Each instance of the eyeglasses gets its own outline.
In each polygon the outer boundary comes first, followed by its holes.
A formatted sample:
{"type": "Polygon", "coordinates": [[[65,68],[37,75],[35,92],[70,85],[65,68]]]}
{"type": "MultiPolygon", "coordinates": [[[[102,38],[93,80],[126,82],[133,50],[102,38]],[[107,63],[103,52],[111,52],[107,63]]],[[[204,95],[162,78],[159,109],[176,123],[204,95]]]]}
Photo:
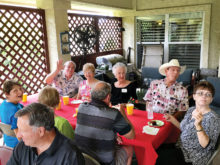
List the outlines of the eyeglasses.
{"type": "Polygon", "coordinates": [[[194,93],[197,94],[199,96],[203,96],[211,98],[212,96],[212,94],[210,93],[196,92],[198,93],[194,93]]]}

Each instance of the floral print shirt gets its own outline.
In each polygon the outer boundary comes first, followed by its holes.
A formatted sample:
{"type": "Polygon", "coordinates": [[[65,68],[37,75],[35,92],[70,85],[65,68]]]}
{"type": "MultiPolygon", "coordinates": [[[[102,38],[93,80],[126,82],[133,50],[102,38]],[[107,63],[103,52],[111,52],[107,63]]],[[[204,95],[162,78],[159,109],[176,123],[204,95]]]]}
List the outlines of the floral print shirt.
{"type": "Polygon", "coordinates": [[[192,108],[189,108],[184,118],[180,124],[181,133],[180,140],[180,146],[183,152],[184,156],[186,162],[191,162],[195,165],[206,165],[208,161],[211,157],[214,151],[215,151],[215,147],[220,131],[220,119],[214,111],[211,111],[203,115],[202,126],[205,132],[208,136],[210,140],[209,139],[209,143],[204,149],[200,144],[197,135],[196,129],[194,125],[195,119],[192,119],[192,113],[195,109],[195,107],[190,107],[192,108]]]}
{"type": "Polygon", "coordinates": [[[159,113],[168,113],[173,114],[178,111],[186,111],[188,108],[188,93],[187,89],[177,82],[172,85],[169,88],[165,83],[165,79],[160,79],[162,80],[156,80],[152,81],[148,90],[146,94],[145,95],[144,100],[152,103],[153,105],[153,111],[159,113]]]}
{"type": "Polygon", "coordinates": [[[66,95],[70,97],[70,98],[75,96],[78,92],[79,84],[80,84],[82,80],[83,81],[82,77],[75,73],[72,76],[69,80],[67,80],[64,73],[62,72],[64,71],[60,71],[55,77],[53,81],[53,85],[58,91],[61,96],[66,96],[66,95]]]}

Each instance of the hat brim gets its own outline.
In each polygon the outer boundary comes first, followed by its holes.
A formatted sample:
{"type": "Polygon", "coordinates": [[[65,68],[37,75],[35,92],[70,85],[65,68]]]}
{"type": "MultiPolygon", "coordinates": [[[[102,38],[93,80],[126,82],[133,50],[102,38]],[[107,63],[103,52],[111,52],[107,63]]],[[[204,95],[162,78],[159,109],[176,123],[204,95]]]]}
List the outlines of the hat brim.
{"type": "Polygon", "coordinates": [[[171,65],[168,63],[161,65],[159,69],[159,73],[164,76],[166,76],[165,71],[168,67],[180,67],[180,74],[181,74],[185,71],[186,67],[187,66],[181,66],[171,65]]]}

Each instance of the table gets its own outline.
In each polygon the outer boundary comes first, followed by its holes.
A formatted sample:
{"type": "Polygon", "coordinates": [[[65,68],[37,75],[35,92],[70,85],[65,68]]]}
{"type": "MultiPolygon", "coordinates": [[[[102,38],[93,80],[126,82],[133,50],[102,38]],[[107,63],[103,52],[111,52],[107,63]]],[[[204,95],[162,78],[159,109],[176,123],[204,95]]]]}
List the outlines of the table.
{"type": "Polygon", "coordinates": [[[179,136],[180,131],[174,126],[171,123],[164,120],[163,115],[158,113],[154,113],[154,120],[163,120],[165,124],[161,127],[159,127],[160,129],[157,135],[151,135],[143,133],[142,132],[143,126],[148,125],[147,123],[148,123],[147,115],[146,111],[134,110],[134,114],[128,117],[132,124],[133,124],[135,132],[135,139],[126,139],[126,138],[122,136],[123,144],[126,145],[130,145],[134,147],[135,152],[138,163],[138,165],[154,165],[158,156],[155,150],[163,143],[170,142],[176,142],[176,141],[179,136]]]}
{"type": "MultiPolygon", "coordinates": [[[[142,130],[143,126],[147,125],[148,122],[147,115],[146,111],[134,110],[134,114],[128,117],[132,124],[133,124],[135,132],[135,139],[126,139],[126,138],[122,136],[123,144],[126,145],[130,145],[134,147],[135,152],[138,163],[138,165],[154,165],[158,156],[155,150],[163,143],[170,142],[176,142],[177,138],[179,135],[179,130],[169,122],[165,121],[162,114],[154,113],[154,119],[163,120],[165,124],[160,129],[157,135],[150,135],[143,133],[142,134],[142,130]]],[[[59,110],[55,110],[56,114],[63,117],[68,120],[71,125],[75,130],[77,118],[72,116],[75,114],[75,109],[80,105],[78,104],[73,104],[63,105],[63,103],[61,100],[61,109],[59,110]]],[[[37,102],[38,95],[36,94],[34,95],[28,96],[27,102],[26,103],[22,103],[24,106],[34,102],[37,102]]],[[[73,99],[70,98],[70,103],[73,99]]]]}
{"type": "MultiPolygon", "coordinates": [[[[75,115],[75,109],[81,104],[72,104],[64,105],[62,99],[61,100],[61,109],[59,110],[55,110],[55,114],[59,116],[63,117],[68,120],[71,125],[73,128],[74,130],[76,126],[76,117],[73,117],[74,113],[75,115]]],[[[31,95],[27,97],[27,102],[25,103],[21,102],[21,104],[23,104],[25,106],[34,102],[38,102],[38,94],[33,94],[35,95],[31,95]]],[[[70,102],[74,100],[75,99],[69,98],[70,102]]]]}

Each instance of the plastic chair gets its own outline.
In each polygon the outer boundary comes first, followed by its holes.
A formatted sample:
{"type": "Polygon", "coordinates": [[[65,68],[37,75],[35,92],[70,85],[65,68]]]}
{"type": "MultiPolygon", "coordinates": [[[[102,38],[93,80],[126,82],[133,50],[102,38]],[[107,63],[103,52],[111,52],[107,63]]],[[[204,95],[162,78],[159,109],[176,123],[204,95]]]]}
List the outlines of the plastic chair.
{"type": "Polygon", "coordinates": [[[99,162],[89,155],[85,153],[82,153],[84,157],[85,161],[85,165],[101,165],[99,162]]]}
{"type": "Polygon", "coordinates": [[[10,158],[12,154],[13,150],[13,148],[8,147],[4,146],[0,146],[0,164],[2,165],[6,165],[6,164],[10,158]]]}
{"type": "Polygon", "coordinates": [[[0,127],[4,134],[8,135],[9,136],[16,137],[16,136],[13,130],[11,130],[11,125],[0,122],[0,127]]]}

